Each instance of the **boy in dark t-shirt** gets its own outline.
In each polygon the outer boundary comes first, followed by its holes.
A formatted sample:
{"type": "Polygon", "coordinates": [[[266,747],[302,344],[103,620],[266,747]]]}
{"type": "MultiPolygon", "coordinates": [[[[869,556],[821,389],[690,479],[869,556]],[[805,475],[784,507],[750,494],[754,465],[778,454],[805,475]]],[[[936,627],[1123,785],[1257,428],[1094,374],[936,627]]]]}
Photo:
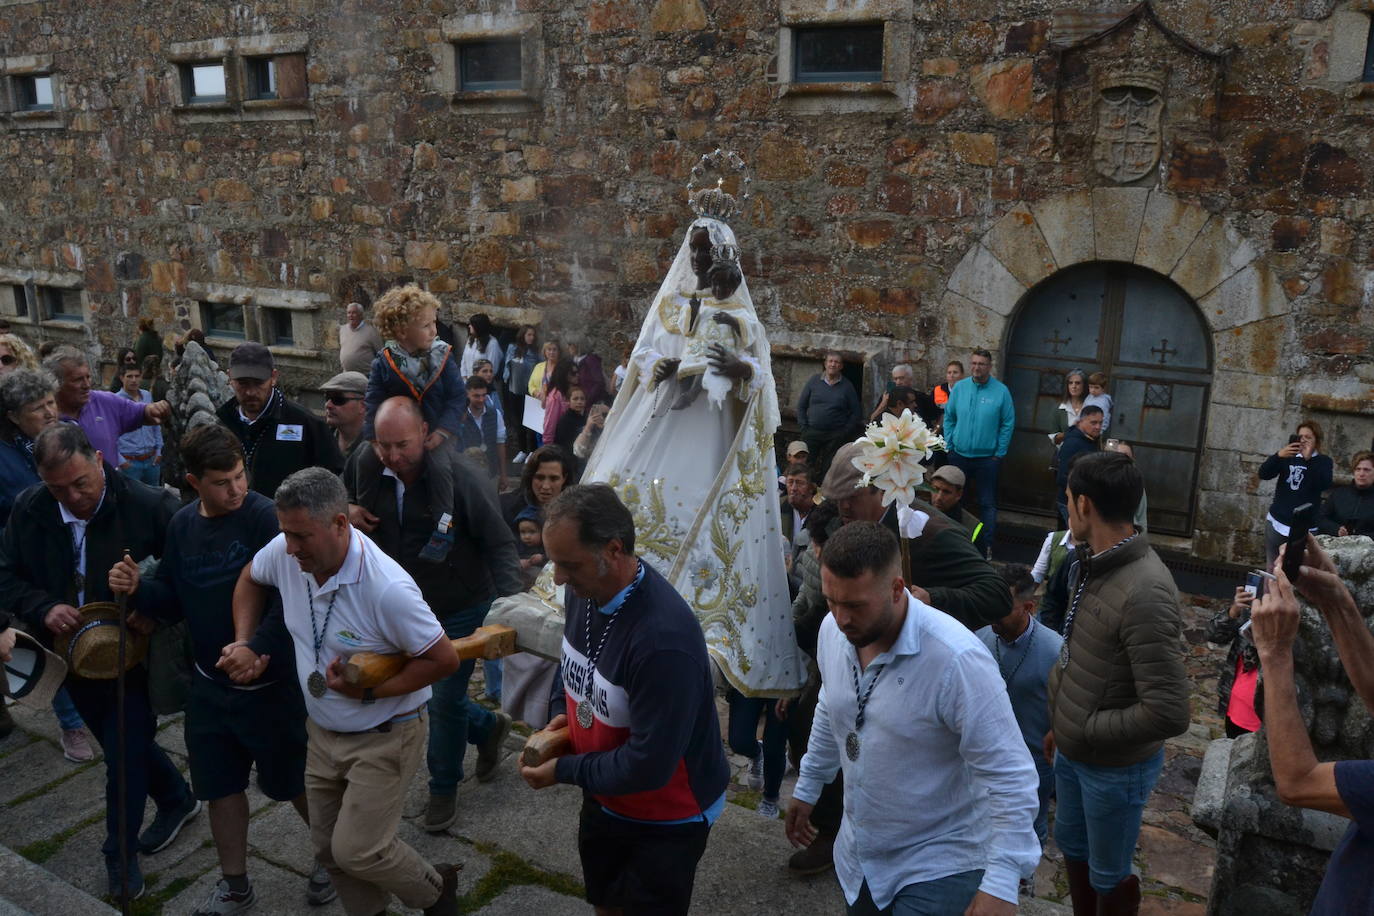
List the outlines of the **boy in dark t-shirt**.
{"type": "MultiPolygon", "coordinates": [[[[250,771],[256,766],[259,788],[272,800],[291,801],[305,819],[304,778],[306,748],[305,709],[296,679],[292,644],[279,611],[268,615],[247,646],[265,661],[251,684],[235,683],[219,666],[224,649],[237,647],[231,604],[236,582],[255,554],[279,533],[274,501],[249,489],[238,437],[221,425],[195,427],[182,441],[181,455],[188,472],[185,479],[200,497],[178,511],[169,524],[165,554],[154,576],[140,583],[136,564],[118,566],[137,611],[164,622],[187,621],[194,659],[184,728],[195,797],[208,801],[213,834],[222,841],[218,848],[222,877],[199,912],[226,912],[249,908],[257,898],[246,872],[248,809],[246,793],[250,771]]],[[[337,896],[327,873],[317,862],[307,888],[307,900],[317,906],[337,896]]]]}

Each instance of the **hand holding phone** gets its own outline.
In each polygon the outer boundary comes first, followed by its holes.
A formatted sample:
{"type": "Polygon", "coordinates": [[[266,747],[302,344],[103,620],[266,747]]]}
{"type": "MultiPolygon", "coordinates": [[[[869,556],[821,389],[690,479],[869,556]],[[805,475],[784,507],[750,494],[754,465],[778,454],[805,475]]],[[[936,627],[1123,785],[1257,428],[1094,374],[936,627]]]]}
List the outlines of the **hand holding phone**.
{"type": "Polygon", "coordinates": [[[1316,524],[1317,506],[1309,501],[1294,509],[1282,562],[1283,570],[1290,582],[1297,582],[1305,557],[1309,530],[1316,524]]]}

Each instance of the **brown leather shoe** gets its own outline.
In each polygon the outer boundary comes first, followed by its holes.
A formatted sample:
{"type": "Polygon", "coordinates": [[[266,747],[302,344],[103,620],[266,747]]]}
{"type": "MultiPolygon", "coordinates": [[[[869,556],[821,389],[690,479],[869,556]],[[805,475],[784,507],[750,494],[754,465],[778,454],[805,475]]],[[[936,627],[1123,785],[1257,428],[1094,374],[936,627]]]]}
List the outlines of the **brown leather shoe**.
{"type": "Polygon", "coordinates": [[[811,844],[793,854],[788,861],[788,869],[796,875],[812,875],[821,873],[833,867],[833,848],[835,835],[819,832],[811,844]]]}
{"type": "Polygon", "coordinates": [[[1089,866],[1086,861],[1072,860],[1066,857],[1064,862],[1072,903],[1073,916],[1098,916],[1098,894],[1091,884],[1089,866]]]}
{"type": "Polygon", "coordinates": [[[1131,875],[1122,881],[1108,894],[1098,896],[1096,916],[1137,916],[1141,900],[1140,881],[1137,875],[1131,875]]]}
{"type": "Polygon", "coordinates": [[[442,879],[442,884],[439,898],[435,903],[423,910],[424,916],[459,916],[456,892],[456,884],[458,871],[462,868],[462,864],[436,864],[434,867],[442,879]]]}

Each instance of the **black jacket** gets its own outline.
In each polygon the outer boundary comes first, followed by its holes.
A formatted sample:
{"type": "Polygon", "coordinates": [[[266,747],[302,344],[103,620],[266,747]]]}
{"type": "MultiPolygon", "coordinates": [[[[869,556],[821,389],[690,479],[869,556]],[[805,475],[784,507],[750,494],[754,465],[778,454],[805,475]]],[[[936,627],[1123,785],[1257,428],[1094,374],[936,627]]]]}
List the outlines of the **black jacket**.
{"type": "MultiPolygon", "coordinates": [[[[70,529],[61,519],[59,505],[41,483],[23,492],[16,501],[10,521],[0,539],[0,607],[6,607],[46,644],[51,646],[51,634],[43,622],[48,611],[60,602],[76,606],[74,546],[70,529]]],[[[109,464],[105,464],[106,492],[86,531],[86,603],[114,600],[108,586],[108,573],[127,547],[135,561],[162,556],[167,528],[179,505],[177,498],[166,490],[150,487],[117,473],[109,464]]]]}
{"type": "Polygon", "coordinates": [[[1352,485],[1337,487],[1330,491],[1322,506],[1318,527],[1320,534],[1337,535],[1340,527],[1345,526],[1351,535],[1365,535],[1374,536],[1374,485],[1361,490],[1352,485]]]}
{"type": "Polygon", "coordinates": [[[359,462],[345,481],[351,501],[366,508],[380,519],[369,537],[414,578],[425,599],[441,620],[448,614],[500,596],[516,594],[524,589],[514,535],[503,519],[492,484],[477,473],[458,452],[445,448],[426,452],[424,469],[415,483],[404,490],[404,516],[397,518],[395,478],[379,475],[371,482],[358,479],[367,466],[359,462]],[[418,558],[437,526],[432,495],[435,475],[443,475],[442,488],[452,494],[451,509],[454,542],[443,564],[418,558]]]}
{"type": "Polygon", "coordinates": [[[344,461],[330,428],[320,419],[303,407],[286,399],[279,390],[275,390],[268,405],[252,424],[245,424],[239,414],[237,400],[231,399],[217,410],[218,420],[239,437],[244,451],[251,488],[271,499],[282,481],[292,473],[313,466],[323,467],[336,474],[342,472],[344,461]]]}
{"type": "Polygon", "coordinates": [[[879,522],[899,536],[904,549],[904,573],[908,582],[926,590],[930,596],[930,605],[948,614],[973,630],[1001,619],[1011,612],[1011,596],[1000,575],[971,542],[967,531],[928,503],[916,499],[911,507],[929,516],[919,536],[909,539],[901,536],[895,503],[879,522]]]}
{"type": "Polygon", "coordinates": [[[1100,439],[1091,439],[1075,425],[1067,431],[1059,451],[1057,472],[1056,476],[1057,500],[1061,506],[1067,505],[1066,486],[1070,470],[1075,459],[1083,454],[1100,451],[1100,439]]]}
{"type": "Polygon", "coordinates": [[[1322,493],[1332,486],[1334,465],[1330,457],[1317,453],[1306,459],[1300,455],[1290,458],[1282,458],[1275,454],[1268,456],[1259,469],[1258,476],[1261,480],[1276,479],[1274,495],[1269,511],[1278,522],[1286,526],[1292,524],[1293,510],[1306,503],[1317,503],[1322,493]]]}

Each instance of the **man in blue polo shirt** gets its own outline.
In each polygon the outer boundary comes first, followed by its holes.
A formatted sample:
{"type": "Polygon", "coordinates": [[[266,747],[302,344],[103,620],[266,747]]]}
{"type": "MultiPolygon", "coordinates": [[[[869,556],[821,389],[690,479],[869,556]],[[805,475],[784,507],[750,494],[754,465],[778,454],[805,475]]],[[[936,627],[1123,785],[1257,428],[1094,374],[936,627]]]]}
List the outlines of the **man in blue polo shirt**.
{"type": "Polygon", "coordinates": [[[721,743],[709,660],[702,631],[691,609],[661,574],[634,555],[634,519],[610,487],[595,483],[566,489],[547,507],[543,541],[558,585],[565,585],[566,619],[561,674],[568,715],[556,715],[549,728],[568,727],[573,753],[520,771],[536,790],[558,783],[578,784],[584,791],[578,842],[588,902],[602,910],[687,914],[697,867],[712,825],[723,809],[729,774],[721,743]]]}
{"type": "Polygon", "coordinates": [[[1015,424],[1015,408],[1007,386],[991,376],[991,353],[985,349],[974,349],[970,359],[970,374],[951,388],[944,415],[944,433],[952,464],[964,472],[965,477],[976,482],[980,519],[984,530],[978,546],[984,555],[989,557],[995,535],[997,484],[1001,463],[1009,448],[1015,424]]]}

